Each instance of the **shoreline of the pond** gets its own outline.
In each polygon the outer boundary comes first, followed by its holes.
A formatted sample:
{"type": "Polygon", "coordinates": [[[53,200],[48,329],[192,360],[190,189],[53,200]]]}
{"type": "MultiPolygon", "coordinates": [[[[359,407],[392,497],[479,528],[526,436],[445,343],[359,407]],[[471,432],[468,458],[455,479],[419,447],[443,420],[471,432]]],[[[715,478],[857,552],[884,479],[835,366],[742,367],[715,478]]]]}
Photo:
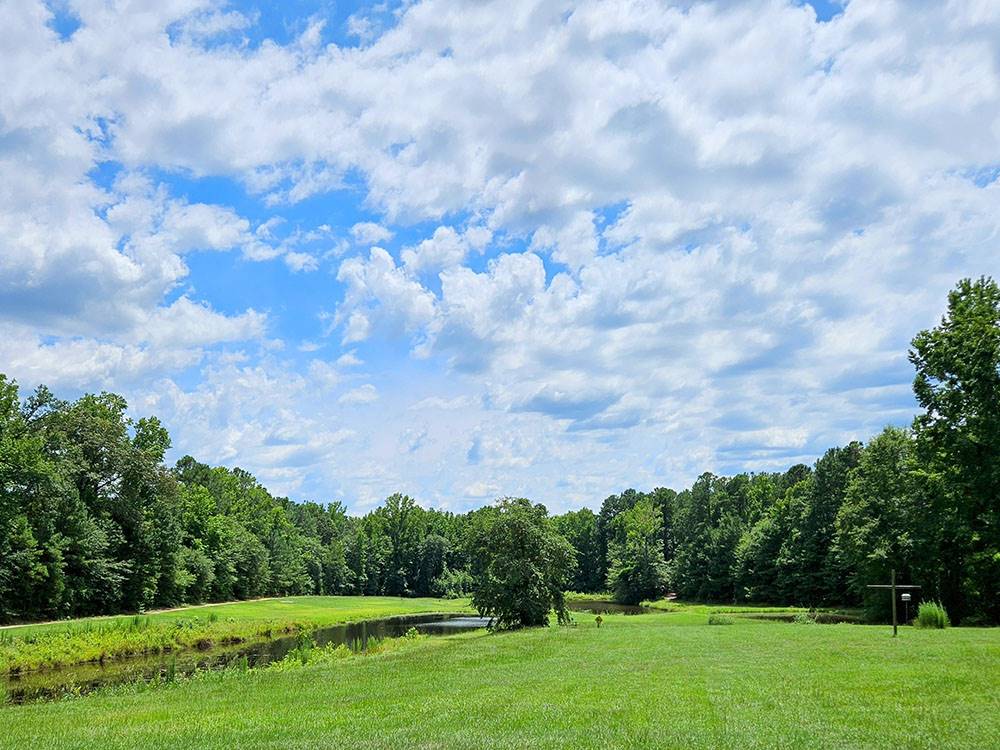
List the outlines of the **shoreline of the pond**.
{"type": "MultiPolygon", "coordinates": [[[[243,659],[258,668],[282,659],[295,648],[296,641],[305,635],[318,647],[344,644],[354,651],[362,651],[369,638],[380,639],[400,637],[410,626],[427,635],[446,636],[487,628],[492,619],[479,616],[475,611],[450,610],[400,614],[330,623],[304,623],[284,621],[256,623],[257,630],[250,635],[231,632],[210,633],[191,643],[173,643],[145,650],[59,664],[45,664],[32,668],[11,669],[0,675],[0,692],[6,705],[36,702],[57,699],[58,693],[79,690],[89,693],[102,688],[136,681],[151,682],[174,670],[185,676],[201,671],[220,671],[243,659]]],[[[644,614],[656,612],[654,608],[620,604],[608,599],[571,599],[566,602],[571,611],[592,614],[644,614]]]]}
{"type": "Polygon", "coordinates": [[[107,688],[140,682],[153,683],[168,674],[186,677],[196,673],[221,671],[242,664],[244,668],[260,669],[281,661],[303,645],[302,636],[308,636],[307,646],[320,648],[344,646],[354,653],[368,653],[369,642],[378,643],[405,636],[412,628],[424,636],[442,637],[483,629],[490,624],[492,618],[482,618],[467,611],[404,614],[284,631],[277,636],[240,643],[229,643],[202,650],[188,648],[133,655],[112,660],[79,662],[69,666],[52,667],[26,672],[5,674],[0,682],[0,695],[7,706],[51,701],[68,694],[88,694],[107,688]]]}
{"type": "Polygon", "coordinates": [[[202,639],[191,644],[166,644],[158,650],[152,649],[127,653],[111,654],[105,657],[53,664],[45,664],[35,667],[13,667],[0,673],[0,680],[63,670],[84,666],[109,665],[158,656],[203,653],[216,649],[228,647],[261,645],[285,638],[329,628],[356,626],[368,623],[420,617],[435,617],[450,618],[479,616],[473,611],[432,611],[407,613],[371,618],[325,623],[302,623],[291,621],[266,621],[257,624],[264,629],[251,636],[223,635],[202,639]],[[210,644],[206,647],[198,646],[205,641],[210,644]]]}
{"type": "Polygon", "coordinates": [[[566,606],[569,611],[593,614],[594,615],[621,614],[630,616],[661,613],[665,611],[650,606],[639,604],[625,604],[617,602],[612,599],[594,599],[589,598],[576,600],[566,599],[566,606]]]}

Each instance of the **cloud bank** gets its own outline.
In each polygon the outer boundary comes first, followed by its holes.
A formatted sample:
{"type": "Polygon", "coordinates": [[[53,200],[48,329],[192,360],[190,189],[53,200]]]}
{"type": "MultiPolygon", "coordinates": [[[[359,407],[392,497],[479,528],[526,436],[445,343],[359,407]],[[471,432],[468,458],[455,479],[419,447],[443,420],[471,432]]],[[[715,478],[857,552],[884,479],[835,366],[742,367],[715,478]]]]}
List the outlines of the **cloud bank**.
{"type": "Polygon", "coordinates": [[[124,390],[137,409],[156,409],[184,451],[253,470],[282,490],[366,507],[395,488],[458,509],[498,493],[527,494],[557,509],[587,503],[628,485],[684,484],[698,472],[782,467],[914,414],[906,347],[914,332],[935,323],[957,278],[1000,273],[1000,6],[993,2],[849,2],[830,19],[797,2],[420,2],[348,19],[300,18],[290,38],[268,37],[251,9],[216,1],[45,4],[12,0],[0,7],[0,186],[0,368],[30,384],[124,390]],[[242,278],[250,272],[281,292],[276,301],[242,278]],[[220,267],[240,294],[217,282],[220,267]]]}

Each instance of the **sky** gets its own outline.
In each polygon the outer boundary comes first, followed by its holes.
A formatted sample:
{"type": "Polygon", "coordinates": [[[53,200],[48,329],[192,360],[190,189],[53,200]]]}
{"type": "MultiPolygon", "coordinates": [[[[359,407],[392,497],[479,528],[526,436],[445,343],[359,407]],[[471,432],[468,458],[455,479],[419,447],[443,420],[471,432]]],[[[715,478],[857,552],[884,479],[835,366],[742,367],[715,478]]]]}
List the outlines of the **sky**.
{"type": "Polygon", "coordinates": [[[699,473],[780,470],[892,424],[905,426],[916,412],[907,347],[914,333],[939,321],[949,289],[962,277],[1000,274],[1000,2],[993,0],[643,2],[639,0],[355,3],[296,0],[274,3],[209,0],[5,0],[0,6],[0,368],[27,392],[42,382],[67,399],[103,389],[126,395],[132,416],[157,415],[172,434],[171,461],[188,453],[208,463],[248,469],[275,494],[368,510],[398,490],[426,506],[461,511],[506,495],[527,496],[557,511],[590,505],[628,487],[687,486],[699,473]]]}

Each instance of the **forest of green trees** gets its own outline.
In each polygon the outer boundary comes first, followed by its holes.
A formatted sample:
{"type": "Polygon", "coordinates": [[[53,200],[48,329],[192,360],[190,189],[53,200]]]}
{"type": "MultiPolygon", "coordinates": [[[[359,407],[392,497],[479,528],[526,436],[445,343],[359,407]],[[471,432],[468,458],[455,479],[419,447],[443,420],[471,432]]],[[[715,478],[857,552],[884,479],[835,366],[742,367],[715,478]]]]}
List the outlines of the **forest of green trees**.
{"type": "MultiPolygon", "coordinates": [[[[781,473],[704,474],[688,489],[627,490],[604,500],[598,513],[585,508],[552,517],[535,505],[550,530],[570,543],[576,564],[567,587],[584,592],[612,591],[625,602],[674,593],[686,600],[796,604],[810,606],[885,604],[884,597],[867,602],[865,584],[886,581],[894,568],[902,581],[921,584],[923,596],[941,600],[954,620],[967,624],[1000,623],[1000,290],[992,280],[962,281],[949,297],[948,311],[939,326],[916,335],[909,356],[916,369],[914,389],[921,411],[909,429],[889,427],[869,441],[829,449],[813,466],[796,465],[781,473]]],[[[61,401],[43,387],[24,398],[14,382],[0,375],[0,620],[10,621],[132,611],[188,603],[295,594],[466,595],[480,585],[476,561],[498,508],[490,506],[462,514],[423,509],[411,498],[397,494],[363,517],[350,516],[342,504],[297,503],[271,494],[246,471],[209,466],[186,456],[170,469],[163,464],[170,437],[156,418],[130,420],[124,399],[114,394],[86,395],[73,402],[61,401]]]]}

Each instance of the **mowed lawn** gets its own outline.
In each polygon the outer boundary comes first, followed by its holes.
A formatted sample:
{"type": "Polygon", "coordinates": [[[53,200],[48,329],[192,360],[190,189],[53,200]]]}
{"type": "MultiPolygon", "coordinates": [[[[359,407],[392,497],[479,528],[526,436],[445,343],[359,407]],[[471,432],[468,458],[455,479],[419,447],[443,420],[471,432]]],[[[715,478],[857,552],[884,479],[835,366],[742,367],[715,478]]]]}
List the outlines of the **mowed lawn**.
{"type": "Polygon", "coordinates": [[[704,613],[678,613],[607,617],[599,630],[591,616],[575,615],[577,625],[501,634],[480,633],[423,639],[388,653],[299,668],[220,675],[123,694],[98,694],[75,700],[0,709],[0,746],[15,748],[519,748],[523,747],[624,748],[971,748],[982,750],[1000,747],[1000,630],[966,629],[925,632],[906,627],[894,641],[887,627],[740,622],[710,627],[704,613]]]}

